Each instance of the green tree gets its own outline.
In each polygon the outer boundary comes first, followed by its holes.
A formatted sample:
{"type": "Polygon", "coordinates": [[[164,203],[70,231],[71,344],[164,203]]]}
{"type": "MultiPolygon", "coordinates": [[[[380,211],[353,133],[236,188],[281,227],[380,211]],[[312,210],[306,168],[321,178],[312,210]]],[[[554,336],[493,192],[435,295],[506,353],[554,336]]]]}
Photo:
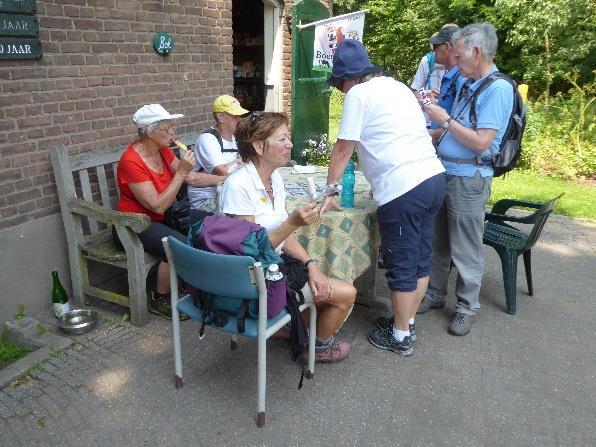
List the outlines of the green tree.
{"type": "Polygon", "coordinates": [[[573,86],[568,82],[569,76],[575,76],[581,85],[593,81],[593,70],[596,65],[596,35],[593,17],[596,17],[596,3],[592,0],[380,0],[335,0],[334,5],[334,15],[369,8],[366,18],[364,40],[374,61],[402,80],[408,82],[415,72],[420,59],[428,50],[428,37],[445,23],[456,23],[462,27],[469,23],[487,21],[495,25],[498,31],[500,46],[496,60],[498,66],[517,80],[530,84],[534,96],[551,91],[566,91],[573,86]]]}
{"type": "Polygon", "coordinates": [[[507,63],[510,73],[534,87],[535,92],[543,92],[546,107],[548,105],[549,91],[566,91],[570,88],[569,75],[578,76],[580,84],[589,83],[593,76],[591,72],[596,62],[596,38],[594,20],[596,13],[596,3],[591,0],[496,0],[494,13],[497,25],[506,31],[505,45],[509,56],[507,63]]]}

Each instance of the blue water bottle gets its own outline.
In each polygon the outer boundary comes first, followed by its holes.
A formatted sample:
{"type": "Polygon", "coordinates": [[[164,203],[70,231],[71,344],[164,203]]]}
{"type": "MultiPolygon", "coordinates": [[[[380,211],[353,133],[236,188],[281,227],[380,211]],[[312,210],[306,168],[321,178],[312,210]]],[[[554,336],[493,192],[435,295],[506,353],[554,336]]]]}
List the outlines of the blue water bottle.
{"type": "Polygon", "coordinates": [[[355,175],[354,171],[355,167],[354,162],[355,161],[349,160],[342,177],[342,190],[340,198],[340,206],[344,208],[354,208],[354,195],[355,175]]]}

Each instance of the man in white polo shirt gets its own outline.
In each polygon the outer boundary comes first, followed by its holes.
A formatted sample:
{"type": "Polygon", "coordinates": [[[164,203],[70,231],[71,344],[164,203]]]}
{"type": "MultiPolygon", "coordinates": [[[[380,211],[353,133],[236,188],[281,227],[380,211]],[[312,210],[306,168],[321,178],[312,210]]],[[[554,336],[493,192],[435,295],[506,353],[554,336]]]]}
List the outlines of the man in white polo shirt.
{"type": "Polygon", "coordinates": [[[216,205],[215,201],[216,195],[217,183],[222,182],[228,174],[237,168],[239,164],[237,145],[233,134],[241,117],[249,112],[241,106],[237,99],[228,95],[222,95],[215,99],[212,108],[215,125],[204,132],[199,136],[193,150],[197,161],[195,171],[219,176],[218,181],[211,186],[201,187],[188,187],[188,195],[191,209],[201,211],[203,215],[215,213],[216,205]]]}

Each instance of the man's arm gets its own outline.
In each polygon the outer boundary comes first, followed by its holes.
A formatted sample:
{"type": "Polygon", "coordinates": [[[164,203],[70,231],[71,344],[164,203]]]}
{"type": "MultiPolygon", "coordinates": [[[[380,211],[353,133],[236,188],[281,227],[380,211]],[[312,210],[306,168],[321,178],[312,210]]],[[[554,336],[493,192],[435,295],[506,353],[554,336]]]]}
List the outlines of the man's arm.
{"type": "MultiPolygon", "coordinates": [[[[198,172],[192,171],[186,176],[185,181],[188,185],[196,187],[201,187],[216,186],[220,183],[224,181],[226,177],[217,175],[208,174],[204,172],[198,172]]],[[[175,157],[171,164],[172,171],[176,172],[178,168],[179,159],[175,157]]]]}
{"type": "MultiPolygon", "coordinates": [[[[476,130],[468,128],[462,125],[453,118],[449,123],[449,131],[458,142],[477,153],[483,153],[489,148],[497,133],[496,129],[485,128],[476,130]]],[[[425,110],[433,122],[443,125],[450,116],[443,108],[435,104],[432,104],[425,107],[425,110]]]]}
{"type": "Polygon", "coordinates": [[[356,142],[351,140],[337,139],[332,151],[328,171],[327,184],[329,184],[340,180],[347,164],[353,152],[356,142]]]}

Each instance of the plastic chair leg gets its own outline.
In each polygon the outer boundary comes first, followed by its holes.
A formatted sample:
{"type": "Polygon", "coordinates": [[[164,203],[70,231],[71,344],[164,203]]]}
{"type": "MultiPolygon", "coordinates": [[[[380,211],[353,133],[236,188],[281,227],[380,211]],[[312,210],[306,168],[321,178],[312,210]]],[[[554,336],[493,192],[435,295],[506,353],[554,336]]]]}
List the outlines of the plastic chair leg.
{"type": "Polygon", "coordinates": [[[528,288],[528,292],[530,296],[533,296],[533,284],[531,270],[531,250],[529,249],[523,253],[523,257],[526,276],[528,288]]]}
{"type": "Polygon", "coordinates": [[[266,338],[263,332],[257,337],[258,349],[258,372],[257,370],[258,378],[257,403],[257,426],[262,428],[265,424],[265,410],[266,388],[266,338]]]}
{"type": "Polygon", "coordinates": [[[517,269],[517,258],[519,254],[515,251],[504,248],[497,251],[501,259],[506,302],[506,312],[512,315],[516,314],[516,291],[517,269]]]}

